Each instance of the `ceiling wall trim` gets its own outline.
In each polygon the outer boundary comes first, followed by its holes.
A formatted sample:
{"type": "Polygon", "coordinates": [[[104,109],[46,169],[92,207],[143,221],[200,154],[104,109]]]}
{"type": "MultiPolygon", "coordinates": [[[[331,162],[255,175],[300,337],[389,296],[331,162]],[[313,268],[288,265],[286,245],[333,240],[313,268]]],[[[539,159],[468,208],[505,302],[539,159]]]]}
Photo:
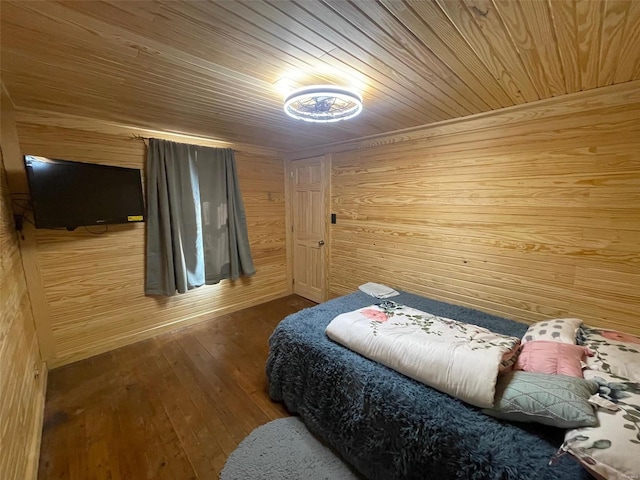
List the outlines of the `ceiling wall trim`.
{"type": "Polygon", "coordinates": [[[525,122],[537,118],[548,118],[603,108],[640,102],[640,79],[630,82],[569,94],[473,115],[411,128],[345,141],[327,144],[296,151],[285,152],[285,158],[291,160],[311,157],[323,154],[378,147],[384,145],[412,141],[492,128],[525,122]]]}
{"type": "Polygon", "coordinates": [[[250,154],[282,156],[291,160],[311,157],[323,154],[378,147],[379,146],[474,131],[525,122],[535,118],[548,118],[612,106],[623,105],[640,101],[640,80],[628,82],[537,101],[473,115],[390,132],[312,147],[305,149],[285,152],[262,146],[228,142],[218,139],[181,132],[174,132],[123,124],[113,121],[90,118],[55,112],[24,108],[16,108],[16,118],[17,122],[77,129],[115,135],[121,135],[153,137],[179,142],[187,142],[220,148],[232,148],[250,154]]]}
{"type": "Polygon", "coordinates": [[[182,132],[173,132],[124,124],[108,120],[103,120],[55,112],[25,108],[16,108],[16,122],[74,129],[121,136],[129,136],[133,141],[135,136],[159,138],[181,143],[189,143],[217,148],[231,148],[248,154],[278,156],[283,156],[283,152],[270,148],[261,146],[230,142],[214,138],[182,132]]]}

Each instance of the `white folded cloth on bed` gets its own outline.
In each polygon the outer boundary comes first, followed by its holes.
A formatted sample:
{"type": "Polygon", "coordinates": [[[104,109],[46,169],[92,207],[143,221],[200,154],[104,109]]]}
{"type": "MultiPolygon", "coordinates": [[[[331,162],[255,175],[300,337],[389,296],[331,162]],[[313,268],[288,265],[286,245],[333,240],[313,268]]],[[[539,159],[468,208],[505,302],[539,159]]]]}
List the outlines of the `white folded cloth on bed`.
{"type": "Polygon", "coordinates": [[[497,378],[499,371],[507,368],[520,343],[519,338],[498,334],[481,327],[434,315],[386,300],[378,304],[339,315],[330,322],[325,331],[331,339],[368,358],[383,364],[397,371],[475,406],[489,408],[493,406],[497,378]]]}
{"type": "Polygon", "coordinates": [[[399,295],[399,292],[385,285],[376,283],[369,282],[359,286],[360,290],[365,293],[376,298],[387,298],[399,295]]]}

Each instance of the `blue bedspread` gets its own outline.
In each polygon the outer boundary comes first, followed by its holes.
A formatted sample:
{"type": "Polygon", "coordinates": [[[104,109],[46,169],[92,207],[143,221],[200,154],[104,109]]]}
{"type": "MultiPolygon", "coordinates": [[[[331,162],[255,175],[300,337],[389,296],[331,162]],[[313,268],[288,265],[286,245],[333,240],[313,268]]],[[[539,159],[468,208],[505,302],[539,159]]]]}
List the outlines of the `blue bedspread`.
{"type": "MultiPolygon", "coordinates": [[[[562,442],[564,431],[543,425],[506,422],[484,415],[480,410],[369,360],[328,339],[324,331],[328,323],[338,314],[374,304],[377,300],[360,291],[290,315],[278,325],[270,339],[270,352],[266,367],[271,399],[283,402],[290,412],[300,415],[309,429],[324,440],[368,479],[499,480],[515,479],[546,480],[584,480],[593,478],[570,458],[563,457],[557,466],[548,466],[548,462],[562,442]]],[[[431,313],[479,325],[499,333],[522,337],[527,325],[466,308],[448,304],[405,293],[391,300],[431,313]]]]}

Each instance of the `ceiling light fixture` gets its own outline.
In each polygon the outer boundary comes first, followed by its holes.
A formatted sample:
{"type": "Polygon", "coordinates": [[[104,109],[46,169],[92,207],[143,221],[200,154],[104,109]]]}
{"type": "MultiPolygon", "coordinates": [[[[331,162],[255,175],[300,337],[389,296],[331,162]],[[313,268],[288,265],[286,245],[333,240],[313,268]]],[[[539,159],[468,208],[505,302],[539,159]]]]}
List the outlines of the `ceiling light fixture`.
{"type": "Polygon", "coordinates": [[[328,85],[313,85],[296,90],[285,98],[284,109],[285,113],[294,118],[310,122],[322,122],[326,123],[353,118],[361,112],[363,107],[361,96],[348,88],[328,85]]]}

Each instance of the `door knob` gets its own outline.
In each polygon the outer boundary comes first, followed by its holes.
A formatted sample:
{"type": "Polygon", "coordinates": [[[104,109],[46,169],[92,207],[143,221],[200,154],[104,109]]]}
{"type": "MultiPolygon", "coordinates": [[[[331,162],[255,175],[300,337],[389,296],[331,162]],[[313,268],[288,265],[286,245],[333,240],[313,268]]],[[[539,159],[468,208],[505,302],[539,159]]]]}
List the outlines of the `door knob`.
{"type": "Polygon", "coordinates": [[[324,240],[320,240],[318,243],[319,246],[323,246],[325,244],[324,240]]]}

